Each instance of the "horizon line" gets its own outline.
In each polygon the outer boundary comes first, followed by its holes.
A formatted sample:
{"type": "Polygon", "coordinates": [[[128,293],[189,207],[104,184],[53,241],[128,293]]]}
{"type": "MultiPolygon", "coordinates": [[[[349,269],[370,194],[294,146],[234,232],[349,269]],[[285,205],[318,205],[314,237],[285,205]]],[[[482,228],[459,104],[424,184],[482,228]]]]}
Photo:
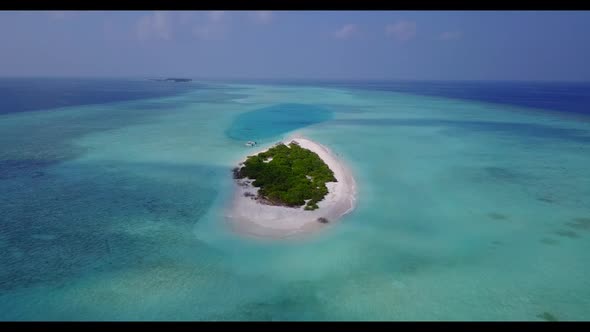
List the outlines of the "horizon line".
{"type": "Polygon", "coordinates": [[[117,76],[84,75],[80,76],[72,75],[61,76],[55,75],[36,75],[8,76],[0,75],[0,79],[94,79],[143,79],[147,80],[151,79],[172,78],[186,78],[195,81],[301,81],[306,82],[313,81],[336,82],[431,82],[533,82],[556,83],[590,83],[590,80],[584,80],[542,79],[434,79],[412,78],[319,78],[315,77],[311,78],[295,77],[200,77],[176,75],[139,75],[117,76]]]}

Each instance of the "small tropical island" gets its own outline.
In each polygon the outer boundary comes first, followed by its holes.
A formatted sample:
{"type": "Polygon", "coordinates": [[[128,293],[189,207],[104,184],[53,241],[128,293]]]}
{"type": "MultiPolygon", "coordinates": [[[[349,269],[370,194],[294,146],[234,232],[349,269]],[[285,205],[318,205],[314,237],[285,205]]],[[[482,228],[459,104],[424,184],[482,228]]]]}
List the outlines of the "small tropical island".
{"type": "Polygon", "coordinates": [[[257,199],[272,205],[282,205],[290,207],[296,207],[305,206],[304,210],[314,210],[318,208],[317,203],[323,199],[328,192],[326,182],[337,182],[332,171],[317,154],[307,149],[301,148],[295,140],[288,145],[280,143],[266,151],[247,158],[242,167],[234,169],[234,179],[248,178],[253,180],[252,185],[259,188],[257,199]]]}
{"type": "Polygon", "coordinates": [[[350,170],[328,149],[320,144],[301,137],[295,137],[285,142],[280,142],[271,147],[249,156],[232,170],[235,181],[235,193],[231,208],[227,216],[231,226],[240,233],[260,237],[283,238],[319,230],[327,224],[332,223],[354,208],[355,200],[355,183],[350,170]]]}

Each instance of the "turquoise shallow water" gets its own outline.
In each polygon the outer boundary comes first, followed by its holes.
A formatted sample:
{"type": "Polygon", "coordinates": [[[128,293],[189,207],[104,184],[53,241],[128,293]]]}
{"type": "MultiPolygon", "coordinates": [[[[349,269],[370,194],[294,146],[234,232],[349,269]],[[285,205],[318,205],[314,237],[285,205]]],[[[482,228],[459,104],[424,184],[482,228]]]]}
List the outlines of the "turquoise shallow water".
{"type": "Polygon", "coordinates": [[[2,209],[0,215],[0,320],[544,320],[548,313],[560,320],[589,320],[590,299],[590,203],[590,122],[585,118],[509,106],[405,94],[302,86],[227,85],[169,97],[1,115],[0,120],[0,177],[2,209]],[[327,146],[350,165],[359,186],[358,208],[326,231],[301,241],[274,242],[246,240],[228,231],[221,216],[231,194],[231,168],[249,152],[243,141],[254,138],[268,145],[296,131],[327,146]]]}
{"type": "Polygon", "coordinates": [[[230,138],[240,141],[256,140],[261,142],[271,138],[275,138],[282,134],[312,125],[323,122],[332,118],[333,113],[329,110],[318,106],[292,103],[293,104],[279,104],[254,110],[240,114],[233,120],[231,125],[226,131],[226,135],[230,138]]]}

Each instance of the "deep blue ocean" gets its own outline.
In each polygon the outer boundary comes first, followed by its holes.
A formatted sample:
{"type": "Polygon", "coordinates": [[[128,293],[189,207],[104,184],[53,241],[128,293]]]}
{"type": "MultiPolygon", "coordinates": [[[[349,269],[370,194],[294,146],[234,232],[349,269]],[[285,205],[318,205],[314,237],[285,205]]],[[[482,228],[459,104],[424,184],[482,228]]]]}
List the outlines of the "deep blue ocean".
{"type": "MultiPolygon", "coordinates": [[[[257,80],[252,83],[267,83],[281,85],[308,85],[397,92],[487,102],[563,112],[590,115],[590,82],[545,82],[483,81],[321,81],[257,80]]],[[[169,96],[189,91],[199,87],[203,84],[192,82],[186,83],[162,82],[137,79],[130,80],[112,79],[27,78],[0,78],[0,114],[78,105],[95,104],[169,96]]]]}
{"type": "Polygon", "coordinates": [[[576,113],[590,115],[590,82],[552,82],[486,81],[342,81],[318,80],[320,81],[269,80],[251,81],[251,82],[298,86],[313,85],[340,88],[347,88],[405,93],[420,95],[441,97],[510,105],[570,113],[576,113]]]}
{"type": "Polygon", "coordinates": [[[127,79],[129,80],[100,78],[92,79],[62,78],[0,78],[0,114],[49,109],[81,105],[98,104],[163,97],[178,94],[196,89],[199,85],[192,82],[177,83],[173,82],[151,81],[143,79],[127,79]]]}
{"type": "Polygon", "coordinates": [[[532,108],[584,114],[590,116],[590,82],[578,83],[534,82],[442,82],[379,82],[349,85],[345,83],[341,86],[359,87],[370,89],[452,98],[528,107],[532,108]]]}

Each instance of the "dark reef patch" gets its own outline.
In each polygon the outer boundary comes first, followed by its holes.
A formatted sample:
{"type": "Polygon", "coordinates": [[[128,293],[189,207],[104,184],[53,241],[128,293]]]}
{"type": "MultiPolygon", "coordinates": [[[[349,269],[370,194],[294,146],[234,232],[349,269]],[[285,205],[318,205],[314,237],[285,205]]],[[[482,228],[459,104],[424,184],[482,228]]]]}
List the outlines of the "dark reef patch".
{"type": "Polygon", "coordinates": [[[540,201],[548,203],[555,203],[556,201],[556,199],[551,196],[540,196],[542,197],[537,197],[537,200],[540,201]]]}
{"type": "Polygon", "coordinates": [[[590,218],[585,217],[583,218],[572,218],[573,222],[567,222],[566,225],[572,228],[579,230],[590,230],[590,218]]]}
{"type": "Polygon", "coordinates": [[[50,166],[56,162],[41,160],[10,160],[12,159],[4,160],[0,160],[0,180],[7,179],[23,177],[37,178],[42,177],[46,174],[40,170],[49,166],[50,166]]]}
{"type": "Polygon", "coordinates": [[[326,309],[324,301],[320,295],[317,287],[311,281],[294,281],[281,288],[278,293],[263,300],[247,302],[236,307],[231,308],[226,312],[216,315],[209,319],[216,320],[220,320],[269,321],[316,320],[326,316],[326,309]]]}
{"type": "Polygon", "coordinates": [[[558,245],[559,243],[560,242],[556,240],[551,238],[544,238],[539,241],[542,243],[548,245],[558,245]]]}
{"type": "Polygon", "coordinates": [[[488,174],[487,175],[497,180],[513,182],[521,178],[521,175],[509,169],[501,167],[484,167],[484,171],[488,174]]]}
{"type": "Polygon", "coordinates": [[[495,212],[491,212],[493,213],[488,213],[488,217],[495,220],[505,220],[510,218],[506,215],[495,212]]]}
{"type": "Polygon", "coordinates": [[[558,321],[558,318],[553,314],[549,312],[544,312],[542,313],[537,315],[536,317],[540,318],[546,321],[558,321]]]}
{"type": "Polygon", "coordinates": [[[563,237],[574,238],[579,238],[578,233],[570,230],[559,230],[554,232],[556,234],[563,237]]]}

